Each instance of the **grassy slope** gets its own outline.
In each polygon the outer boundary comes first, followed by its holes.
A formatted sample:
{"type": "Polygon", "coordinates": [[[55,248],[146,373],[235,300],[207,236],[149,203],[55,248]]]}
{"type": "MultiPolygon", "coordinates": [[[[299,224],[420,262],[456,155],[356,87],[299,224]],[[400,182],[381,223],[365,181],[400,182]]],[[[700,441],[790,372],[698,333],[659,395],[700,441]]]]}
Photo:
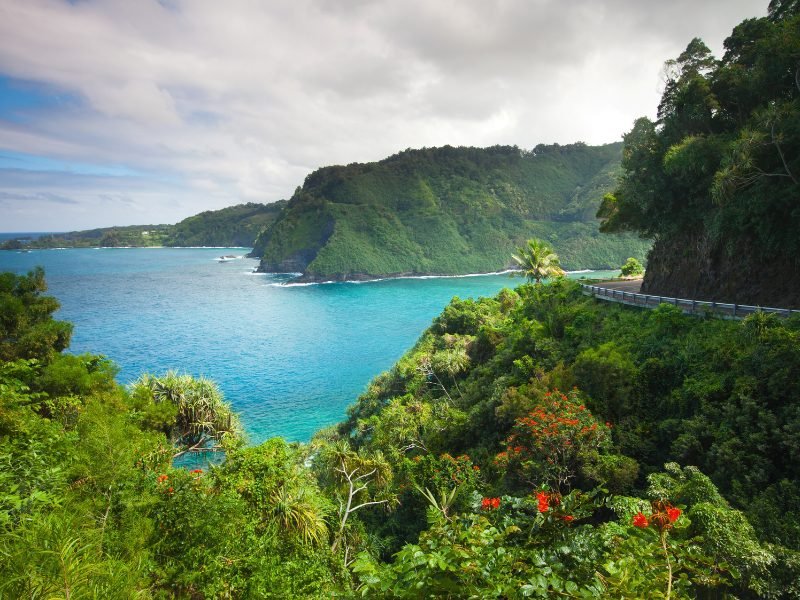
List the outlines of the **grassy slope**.
{"type": "Polygon", "coordinates": [[[593,147],[577,144],[569,146],[541,146],[528,153],[512,147],[474,148],[441,148],[405,151],[377,163],[327,167],[312,173],[272,228],[266,230],[256,243],[255,253],[263,256],[262,268],[268,271],[303,270],[308,276],[345,278],[403,273],[436,273],[447,274],[494,271],[508,266],[511,250],[529,237],[540,237],[552,242],[567,269],[617,267],[630,255],[642,259],[648,244],[630,236],[599,236],[594,214],[602,194],[613,186],[614,176],[619,167],[620,144],[593,147]],[[319,234],[323,213],[325,234],[319,234]]]}

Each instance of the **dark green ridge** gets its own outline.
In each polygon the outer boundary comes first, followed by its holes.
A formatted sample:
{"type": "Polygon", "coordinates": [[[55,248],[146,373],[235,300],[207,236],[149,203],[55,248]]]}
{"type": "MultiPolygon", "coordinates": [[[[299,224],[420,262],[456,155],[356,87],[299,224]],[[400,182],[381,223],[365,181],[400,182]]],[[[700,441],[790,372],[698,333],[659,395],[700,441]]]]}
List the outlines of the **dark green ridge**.
{"type": "Polygon", "coordinates": [[[165,246],[176,247],[195,246],[252,247],[259,232],[273,222],[285,205],[285,200],[269,204],[248,203],[211,211],[205,211],[185,219],[174,225],[142,225],[120,226],[47,235],[34,240],[14,239],[3,244],[0,248],[14,250],[27,248],[86,247],[142,247],[165,246]]]}
{"type": "Polygon", "coordinates": [[[510,251],[531,236],[551,242],[567,270],[619,267],[630,255],[643,259],[649,243],[630,235],[600,236],[595,213],[604,194],[612,188],[619,170],[621,143],[594,146],[578,143],[569,145],[540,145],[529,151],[505,145],[487,148],[447,147],[404,151],[379,162],[321,168],[307,177],[302,188],[298,188],[280,217],[259,236],[252,255],[263,258],[259,269],[266,272],[301,272],[305,281],[363,279],[395,275],[462,274],[499,271],[510,266],[510,251]]]}

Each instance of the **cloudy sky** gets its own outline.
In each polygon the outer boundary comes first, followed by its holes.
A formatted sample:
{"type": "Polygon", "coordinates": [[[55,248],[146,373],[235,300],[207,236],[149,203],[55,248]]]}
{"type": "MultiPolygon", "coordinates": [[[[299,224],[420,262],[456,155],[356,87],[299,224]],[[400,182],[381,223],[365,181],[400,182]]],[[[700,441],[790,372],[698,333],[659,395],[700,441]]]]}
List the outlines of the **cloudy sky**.
{"type": "Polygon", "coordinates": [[[0,0],[0,231],[52,231],[127,224],[171,223],[201,211],[249,201],[270,202],[287,197],[318,166],[377,160],[402,149],[427,146],[512,144],[528,149],[539,143],[605,143],[618,140],[639,115],[653,116],[660,96],[662,62],[679,54],[694,35],[701,37],[720,56],[724,39],[741,19],[766,14],[766,0],[238,0],[0,0]]]}

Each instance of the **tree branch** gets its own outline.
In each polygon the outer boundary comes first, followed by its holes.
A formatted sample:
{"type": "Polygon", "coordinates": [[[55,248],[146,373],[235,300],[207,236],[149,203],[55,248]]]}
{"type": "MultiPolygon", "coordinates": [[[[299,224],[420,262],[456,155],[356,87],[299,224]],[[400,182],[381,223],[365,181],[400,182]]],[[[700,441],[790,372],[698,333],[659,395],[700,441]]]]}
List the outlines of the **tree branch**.
{"type": "Polygon", "coordinates": [[[775,134],[775,125],[774,120],[771,126],[771,130],[772,140],[777,150],[783,164],[784,168],[786,172],[795,184],[800,183],[795,177],[790,170],[783,153],[777,138],[775,134]]]}
{"type": "Polygon", "coordinates": [[[372,505],[383,504],[388,502],[389,501],[385,499],[383,500],[377,501],[373,501],[365,502],[352,508],[351,508],[350,512],[354,512],[360,509],[361,508],[372,505]]]}

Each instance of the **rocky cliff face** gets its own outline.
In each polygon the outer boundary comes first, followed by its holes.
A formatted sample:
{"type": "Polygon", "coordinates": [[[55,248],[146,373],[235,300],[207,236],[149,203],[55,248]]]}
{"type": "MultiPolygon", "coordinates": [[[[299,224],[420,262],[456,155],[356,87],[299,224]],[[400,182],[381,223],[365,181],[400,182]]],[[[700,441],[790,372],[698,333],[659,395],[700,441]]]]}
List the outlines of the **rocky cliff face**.
{"type": "Polygon", "coordinates": [[[754,258],[760,254],[749,239],[739,239],[723,248],[715,247],[705,234],[685,234],[657,240],[648,257],[647,269],[642,288],[644,293],[692,299],[775,307],[800,309],[800,256],[787,254],[773,256],[770,260],[762,262],[754,258]]]}

